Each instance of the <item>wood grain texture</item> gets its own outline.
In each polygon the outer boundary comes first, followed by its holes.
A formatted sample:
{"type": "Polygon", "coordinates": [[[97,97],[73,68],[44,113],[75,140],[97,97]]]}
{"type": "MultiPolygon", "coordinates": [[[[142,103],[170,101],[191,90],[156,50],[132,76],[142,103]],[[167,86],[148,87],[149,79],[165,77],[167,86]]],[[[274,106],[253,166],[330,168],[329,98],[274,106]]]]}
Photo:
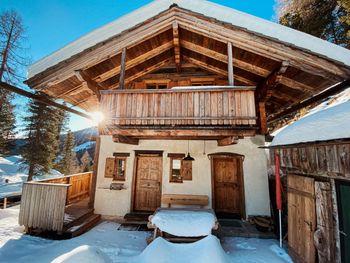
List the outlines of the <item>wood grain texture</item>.
{"type": "Polygon", "coordinates": [[[256,117],[254,97],[254,90],[235,88],[231,89],[227,88],[214,88],[210,90],[209,89],[197,90],[193,89],[183,90],[131,90],[123,92],[116,92],[102,93],[101,104],[101,109],[108,117],[109,125],[123,126],[125,123],[146,126],[153,126],[154,124],[168,126],[189,126],[194,124],[201,125],[223,125],[224,121],[228,122],[232,125],[256,125],[256,117]],[[227,102],[230,95],[234,95],[237,98],[228,105],[222,102],[227,102]],[[128,108],[135,109],[135,111],[126,110],[128,108]],[[135,95],[137,99],[133,100],[135,95]]]}
{"type": "Polygon", "coordinates": [[[316,256],[316,249],[314,243],[314,234],[316,227],[315,195],[314,179],[312,178],[305,177],[288,174],[287,178],[288,194],[288,245],[291,257],[298,262],[309,263],[314,263],[316,256]]]}

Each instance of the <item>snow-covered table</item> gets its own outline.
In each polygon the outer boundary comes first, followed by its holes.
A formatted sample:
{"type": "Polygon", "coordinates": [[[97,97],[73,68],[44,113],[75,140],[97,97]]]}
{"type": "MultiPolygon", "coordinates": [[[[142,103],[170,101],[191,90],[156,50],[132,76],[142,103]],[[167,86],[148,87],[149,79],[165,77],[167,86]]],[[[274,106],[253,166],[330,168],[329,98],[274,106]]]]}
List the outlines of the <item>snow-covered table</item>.
{"type": "Polygon", "coordinates": [[[154,232],[153,239],[159,236],[164,236],[164,232],[165,233],[172,235],[166,239],[171,240],[181,240],[185,238],[189,241],[191,241],[190,237],[194,240],[198,240],[199,237],[210,235],[212,230],[218,228],[218,224],[217,219],[213,210],[211,209],[180,208],[158,208],[153,215],[150,216],[148,226],[150,228],[154,228],[154,232]]]}

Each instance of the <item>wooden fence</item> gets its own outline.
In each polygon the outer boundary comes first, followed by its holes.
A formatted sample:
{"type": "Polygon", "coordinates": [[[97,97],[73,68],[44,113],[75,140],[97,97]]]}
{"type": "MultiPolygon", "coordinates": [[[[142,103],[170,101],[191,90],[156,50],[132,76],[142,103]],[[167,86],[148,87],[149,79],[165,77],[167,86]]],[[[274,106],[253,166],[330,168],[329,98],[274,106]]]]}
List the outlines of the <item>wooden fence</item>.
{"type": "Polygon", "coordinates": [[[90,190],[91,184],[92,172],[85,172],[87,173],[82,173],[65,176],[56,178],[42,180],[37,182],[48,183],[68,184],[70,185],[68,190],[67,197],[67,204],[89,197],[90,190]]]}
{"type": "Polygon", "coordinates": [[[101,109],[107,116],[107,125],[130,126],[216,126],[229,125],[233,126],[238,125],[256,125],[256,117],[254,93],[254,88],[250,87],[211,87],[213,88],[199,88],[156,90],[132,90],[102,91],[101,100],[101,109]]]}
{"type": "Polygon", "coordinates": [[[22,195],[19,217],[19,224],[23,225],[27,228],[38,228],[44,230],[62,231],[64,220],[66,198],[69,185],[67,184],[40,183],[34,182],[28,182],[23,184],[22,195]]]}
{"type": "Polygon", "coordinates": [[[62,177],[24,183],[23,185],[19,219],[19,224],[23,225],[27,228],[37,228],[43,230],[62,231],[64,222],[65,209],[66,205],[89,196],[91,184],[92,172],[85,173],[77,174],[62,177]]]}

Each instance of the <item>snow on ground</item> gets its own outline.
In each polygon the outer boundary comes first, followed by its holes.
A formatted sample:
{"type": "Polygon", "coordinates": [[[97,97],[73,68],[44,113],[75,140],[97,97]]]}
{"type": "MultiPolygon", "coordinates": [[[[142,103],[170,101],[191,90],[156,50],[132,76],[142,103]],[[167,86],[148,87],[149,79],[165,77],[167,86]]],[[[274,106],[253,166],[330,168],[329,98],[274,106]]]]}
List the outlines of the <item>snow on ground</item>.
{"type": "Polygon", "coordinates": [[[161,230],[173,235],[185,237],[192,237],[210,235],[211,231],[215,224],[215,218],[213,214],[208,212],[197,211],[173,210],[161,210],[156,213],[152,218],[151,222],[155,225],[161,230]]]}
{"type": "Polygon", "coordinates": [[[271,263],[277,263],[292,262],[284,249],[279,248],[277,240],[273,240],[249,238],[226,237],[221,240],[222,249],[216,237],[210,236],[196,243],[190,244],[171,244],[160,238],[154,241],[147,247],[145,239],[149,236],[149,232],[137,231],[118,231],[119,224],[112,222],[103,222],[88,232],[76,238],[61,241],[45,239],[22,234],[23,229],[17,225],[19,208],[17,207],[0,210],[0,263],[14,263],[29,262],[42,263],[53,262],[57,263],[84,262],[92,263],[107,262],[136,262],[140,263],[153,262],[218,262],[271,263]]]}
{"type": "Polygon", "coordinates": [[[227,263],[229,262],[228,256],[225,252],[221,246],[220,242],[214,235],[210,235],[196,242],[192,243],[187,243],[177,244],[171,243],[160,237],[153,241],[138,257],[134,258],[132,262],[139,263],[151,263],[155,262],[155,258],[157,258],[156,262],[160,263],[183,262],[201,263],[204,262],[227,263]]]}
{"type": "Polygon", "coordinates": [[[279,132],[274,138],[271,146],[293,144],[298,143],[320,141],[344,138],[350,138],[350,100],[329,108],[326,108],[302,118],[288,126],[279,132]]]}
{"type": "MultiPolygon", "coordinates": [[[[27,176],[28,168],[18,163],[22,160],[21,156],[15,155],[14,156],[0,157],[0,198],[13,194],[21,192],[22,187],[22,183],[27,180],[27,176]]],[[[62,176],[62,173],[52,169],[50,173],[42,176],[36,176],[32,179],[39,180],[62,176]]]]}

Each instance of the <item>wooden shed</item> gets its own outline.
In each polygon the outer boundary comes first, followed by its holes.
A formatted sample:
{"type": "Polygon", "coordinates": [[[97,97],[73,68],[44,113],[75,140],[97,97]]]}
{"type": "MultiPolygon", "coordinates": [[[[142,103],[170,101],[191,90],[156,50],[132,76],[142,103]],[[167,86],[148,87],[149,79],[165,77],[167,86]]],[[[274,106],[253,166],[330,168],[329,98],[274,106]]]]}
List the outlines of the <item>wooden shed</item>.
{"type": "Polygon", "coordinates": [[[294,123],[278,134],[272,142],[270,153],[271,162],[273,165],[276,154],[280,156],[281,167],[282,171],[287,177],[288,228],[288,242],[290,255],[298,262],[350,262],[350,148],[350,101],[317,112],[294,123]]]}

